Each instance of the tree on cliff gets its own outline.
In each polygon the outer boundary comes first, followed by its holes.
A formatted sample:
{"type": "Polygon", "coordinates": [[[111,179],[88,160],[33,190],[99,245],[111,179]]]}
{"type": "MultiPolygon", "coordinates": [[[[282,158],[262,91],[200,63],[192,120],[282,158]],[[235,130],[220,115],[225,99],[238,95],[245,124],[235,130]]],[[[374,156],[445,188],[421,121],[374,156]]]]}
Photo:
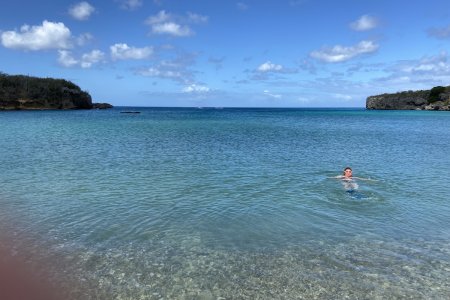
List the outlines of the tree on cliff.
{"type": "Polygon", "coordinates": [[[428,103],[433,103],[440,100],[440,94],[446,92],[446,88],[443,86],[436,86],[431,89],[430,92],[428,99],[428,103]]]}
{"type": "Polygon", "coordinates": [[[62,79],[42,78],[20,75],[10,75],[0,72],[0,108],[12,109],[41,108],[45,108],[62,109],[71,108],[88,109],[92,108],[92,103],[91,96],[86,92],[81,90],[80,87],[69,81],[62,79]]]}

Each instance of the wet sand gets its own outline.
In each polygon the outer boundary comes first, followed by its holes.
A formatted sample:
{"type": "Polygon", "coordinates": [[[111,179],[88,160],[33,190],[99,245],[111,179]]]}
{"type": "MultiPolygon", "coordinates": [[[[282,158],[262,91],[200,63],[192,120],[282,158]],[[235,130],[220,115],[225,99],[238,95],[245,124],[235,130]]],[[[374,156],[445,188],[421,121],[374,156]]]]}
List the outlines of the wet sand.
{"type": "Polygon", "coordinates": [[[40,267],[34,266],[24,257],[20,257],[14,253],[13,247],[2,238],[0,249],[0,299],[21,300],[21,299],[38,300],[43,300],[62,299],[63,291],[50,281],[48,276],[45,275],[45,267],[41,266],[40,267]]]}

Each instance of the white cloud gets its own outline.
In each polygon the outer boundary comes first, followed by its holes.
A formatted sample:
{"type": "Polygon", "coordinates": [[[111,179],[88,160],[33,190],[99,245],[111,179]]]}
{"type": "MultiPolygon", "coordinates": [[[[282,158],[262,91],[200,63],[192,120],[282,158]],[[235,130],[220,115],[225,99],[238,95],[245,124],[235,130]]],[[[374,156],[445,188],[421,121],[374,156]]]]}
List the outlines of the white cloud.
{"type": "Polygon", "coordinates": [[[192,84],[182,89],[182,92],[187,93],[205,93],[210,91],[210,88],[200,85],[192,84]]]}
{"type": "Polygon", "coordinates": [[[372,41],[362,41],[354,46],[346,47],[339,45],[337,45],[331,48],[323,48],[322,50],[310,52],[310,56],[314,58],[325,62],[332,63],[341,62],[349,60],[357,56],[374,52],[380,47],[372,41]]]}
{"type": "Polygon", "coordinates": [[[65,67],[69,67],[80,66],[83,68],[90,68],[95,64],[103,61],[105,56],[103,52],[99,50],[94,50],[88,53],[82,55],[81,59],[74,58],[71,52],[66,50],[59,50],[58,53],[59,54],[58,59],[59,64],[65,67]]]}
{"type": "Polygon", "coordinates": [[[89,68],[94,64],[98,63],[104,60],[104,56],[105,56],[103,52],[99,50],[94,50],[90,52],[82,55],[81,63],[80,63],[82,68],[89,68]]]}
{"type": "Polygon", "coordinates": [[[83,1],[73,6],[69,9],[69,14],[74,18],[81,21],[83,20],[87,20],[90,16],[95,10],[95,8],[87,2],[83,1]]]}
{"type": "Polygon", "coordinates": [[[76,42],[78,46],[83,46],[93,39],[94,37],[89,33],[84,33],[82,34],[76,38],[76,42]]]}
{"type": "Polygon", "coordinates": [[[208,17],[193,13],[189,12],[188,13],[188,20],[193,23],[206,23],[208,21],[208,17]]]}
{"type": "Polygon", "coordinates": [[[261,72],[277,72],[282,71],[283,67],[280,65],[274,64],[269,61],[266,62],[259,66],[257,70],[261,72]]]}
{"type": "Polygon", "coordinates": [[[429,57],[425,57],[419,60],[413,61],[407,61],[401,62],[389,69],[394,73],[409,74],[407,75],[414,74],[428,74],[429,76],[450,75],[450,64],[448,60],[447,52],[443,52],[438,55],[429,57]]]}
{"type": "Polygon", "coordinates": [[[149,67],[149,68],[139,71],[138,74],[149,77],[156,77],[170,79],[180,80],[184,77],[183,76],[182,72],[174,70],[166,70],[158,68],[153,67],[149,67]]]}
{"type": "Polygon", "coordinates": [[[413,60],[405,60],[396,62],[387,67],[383,70],[387,74],[384,76],[373,78],[372,82],[373,86],[377,87],[379,93],[389,91],[397,91],[412,90],[429,89],[434,86],[441,85],[446,86],[450,81],[450,58],[446,52],[442,52],[432,56],[427,56],[413,60]]]}
{"type": "Polygon", "coordinates": [[[162,60],[157,64],[135,70],[135,74],[145,76],[171,80],[177,83],[185,85],[189,85],[196,82],[195,75],[197,72],[190,69],[195,63],[196,58],[197,54],[193,53],[183,53],[177,51],[172,58],[166,60],[162,60]]]}
{"type": "Polygon", "coordinates": [[[272,98],[279,99],[280,99],[283,97],[279,94],[274,94],[267,90],[265,90],[264,89],[263,94],[272,98]]]}
{"type": "Polygon", "coordinates": [[[194,31],[185,23],[204,23],[208,21],[208,17],[192,13],[188,13],[187,17],[182,17],[169,14],[162,10],[157,14],[146,19],[146,24],[150,25],[152,34],[166,34],[178,37],[184,37],[194,35],[194,31]]]}
{"type": "Polygon", "coordinates": [[[190,28],[186,26],[182,26],[176,23],[172,22],[168,22],[166,23],[156,24],[152,26],[152,32],[156,34],[167,34],[180,37],[189,36],[193,34],[193,33],[190,28]]]}
{"type": "Polygon", "coordinates": [[[80,63],[79,62],[79,61],[74,58],[73,57],[70,51],[64,50],[60,50],[58,51],[59,55],[58,60],[59,64],[60,64],[65,67],[72,67],[80,63]]]}
{"type": "Polygon", "coordinates": [[[20,32],[12,31],[6,31],[1,34],[2,45],[7,48],[30,50],[38,51],[36,50],[57,49],[67,49],[71,47],[70,41],[71,33],[69,29],[61,22],[55,23],[44,20],[41,26],[35,26],[23,25],[20,30],[20,32]]]}
{"type": "Polygon", "coordinates": [[[128,10],[134,10],[142,6],[143,5],[143,1],[141,0],[122,0],[121,3],[120,7],[123,9],[128,10]]]}
{"type": "Polygon", "coordinates": [[[369,15],[363,15],[357,20],[351,23],[350,26],[353,30],[360,31],[365,31],[373,29],[377,27],[378,25],[378,20],[375,18],[369,15]]]}
{"type": "Polygon", "coordinates": [[[161,10],[157,15],[148,17],[146,23],[150,25],[152,25],[161,23],[166,22],[170,20],[171,16],[168,14],[163,10],[161,10]]]}
{"type": "Polygon", "coordinates": [[[141,48],[131,47],[126,44],[122,43],[118,43],[110,47],[111,55],[112,59],[115,60],[138,59],[143,59],[147,58],[152,55],[153,51],[153,47],[145,47],[141,48]]]}

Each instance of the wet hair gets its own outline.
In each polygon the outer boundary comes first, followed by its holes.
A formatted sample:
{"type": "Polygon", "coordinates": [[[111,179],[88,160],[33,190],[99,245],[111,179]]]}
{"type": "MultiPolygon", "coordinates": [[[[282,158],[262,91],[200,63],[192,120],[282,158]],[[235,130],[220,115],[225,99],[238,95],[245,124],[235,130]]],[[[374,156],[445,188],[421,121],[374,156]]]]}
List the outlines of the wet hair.
{"type": "Polygon", "coordinates": [[[349,167],[345,167],[343,173],[345,176],[345,171],[348,170],[352,171],[353,170],[349,167]]]}

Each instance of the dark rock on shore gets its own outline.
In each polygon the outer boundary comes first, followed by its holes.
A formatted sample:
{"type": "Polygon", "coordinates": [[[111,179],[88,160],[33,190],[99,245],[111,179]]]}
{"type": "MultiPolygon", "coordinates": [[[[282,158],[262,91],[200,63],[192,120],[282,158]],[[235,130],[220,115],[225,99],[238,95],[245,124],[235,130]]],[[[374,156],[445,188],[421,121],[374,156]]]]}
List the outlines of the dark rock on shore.
{"type": "Polygon", "coordinates": [[[113,108],[113,106],[111,104],[107,103],[93,103],[93,107],[91,108],[96,109],[106,109],[113,108]]]}
{"type": "Polygon", "coordinates": [[[441,110],[450,111],[450,86],[448,87],[436,87],[430,90],[408,91],[398,93],[373,96],[368,97],[366,101],[366,109],[385,110],[441,110]]]}
{"type": "MultiPolygon", "coordinates": [[[[79,86],[69,81],[62,79],[42,78],[20,75],[8,75],[0,72],[0,110],[32,110],[55,109],[90,109],[94,108],[91,97],[87,92],[81,90],[79,86]]],[[[105,103],[101,105],[105,108],[105,103]]]]}

